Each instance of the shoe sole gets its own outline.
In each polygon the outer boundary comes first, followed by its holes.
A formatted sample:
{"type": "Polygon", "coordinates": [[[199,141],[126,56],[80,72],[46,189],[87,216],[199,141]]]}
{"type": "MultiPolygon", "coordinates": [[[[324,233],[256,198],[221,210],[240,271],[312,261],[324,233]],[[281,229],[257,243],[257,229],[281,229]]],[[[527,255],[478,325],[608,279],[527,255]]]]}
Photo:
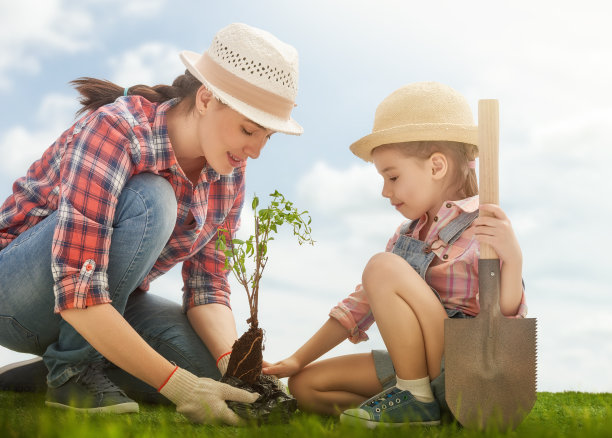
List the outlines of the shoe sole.
{"type": "Polygon", "coordinates": [[[436,420],[417,422],[394,423],[375,421],[344,414],[340,414],[340,422],[346,424],[359,424],[364,426],[370,429],[374,429],[378,427],[401,427],[406,425],[415,426],[436,426],[440,424],[440,420],[436,420]]]}
{"type": "Polygon", "coordinates": [[[16,362],[6,365],[1,368],[0,369],[0,374],[13,370],[13,369],[28,365],[34,363],[42,361],[42,357],[36,357],[31,359],[18,362],[16,362]]]}
{"type": "Polygon", "coordinates": [[[27,392],[45,392],[47,387],[46,380],[46,376],[48,372],[41,357],[34,357],[34,358],[18,362],[8,364],[0,368],[0,390],[4,391],[27,392]],[[13,371],[22,368],[26,369],[18,372],[22,374],[11,375],[13,371]],[[24,373],[28,376],[27,379],[24,379],[24,373]]]}
{"type": "Polygon", "coordinates": [[[63,404],[61,403],[45,401],[45,405],[49,407],[75,411],[75,412],[94,413],[94,414],[101,413],[112,413],[116,414],[129,413],[139,413],[139,405],[135,402],[131,402],[108,406],[92,408],[80,408],[63,404]]]}

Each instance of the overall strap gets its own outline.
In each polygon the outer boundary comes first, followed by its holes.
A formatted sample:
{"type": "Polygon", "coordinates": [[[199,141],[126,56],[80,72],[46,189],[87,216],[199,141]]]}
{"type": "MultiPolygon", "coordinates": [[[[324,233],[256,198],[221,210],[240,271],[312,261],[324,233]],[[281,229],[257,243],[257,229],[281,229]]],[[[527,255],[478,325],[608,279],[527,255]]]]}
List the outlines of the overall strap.
{"type": "Polygon", "coordinates": [[[400,235],[406,235],[411,233],[415,228],[418,222],[418,220],[414,220],[405,223],[401,226],[400,231],[400,235]]]}
{"type": "Polygon", "coordinates": [[[469,213],[463,212],[446,226],[442,229],[438,235],[439,237],[446,245],[454,243],[460,236],[473,222],[477,218],[479,214],[479,210],[475,210],[474,212],[469,213]]]}

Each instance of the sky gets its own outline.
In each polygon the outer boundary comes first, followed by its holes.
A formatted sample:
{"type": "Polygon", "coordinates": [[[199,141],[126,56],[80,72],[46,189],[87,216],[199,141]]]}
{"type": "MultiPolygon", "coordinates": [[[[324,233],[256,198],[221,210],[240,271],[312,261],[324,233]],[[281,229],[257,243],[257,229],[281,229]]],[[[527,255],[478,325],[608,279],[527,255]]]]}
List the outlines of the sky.
{"type": "MultiPolygon", "coordinates": [[[[398,87],[417,81],[441,81],[465,95],[477,120],[478,99],[498,99],[500,107],[500,205],[509,216],[522,248],[529,317],[538,319],[538,391],[565,391],[612,392],[612,292],[608,273],[612,243],[606,218],[612,215],[610,169],[612,158],[612,29],[609,25],[612,7],[605,1],[533,1],[493,2],[487,1],[311,0],[207,1],[183,0],[0,0],[0,203],[11,193],[11,185],[74,120],[78,95],[67,83],[83,75],[107,79],[122,85],[169,83],[185,69],[177,56],[180,50],[205,51],[217,31],[231,22],[242,22],[267,30],[298,49],[300,60],[299,92],[293,116],[305,129],[303,136],[273,135],[259,158],[248,164],[247,199],[256,194],[264,201],[275,188],[311,214],[315,247],[301,247],[284,231],[270,246],[270,258],[261,286],[259,322],[266,332],[264,359],[273,362],[289,356],[327,320],[329,310],[354,289],[370,256],[385,249],[386,242],[403,219],[380,194],[383,182],[372,166],[352,155],[347,146],[371,131],[376,106],[398,87]]],[[[152,283],[152,291],[180,303],[182,286],[178,268],[152,283]]],[[[324,357],[385,348],[374,326],[369,341],[355,345],[346,341],[324,357]]],[[[247,329],[248,308],[246,295],[233,280],[232,304],[240,333],[247,329]]],[[[32,357],[0,347],[0,365],[32,357]]],[[[249,207],[244,210],[243,236],[252,233],[249,207]]]]}

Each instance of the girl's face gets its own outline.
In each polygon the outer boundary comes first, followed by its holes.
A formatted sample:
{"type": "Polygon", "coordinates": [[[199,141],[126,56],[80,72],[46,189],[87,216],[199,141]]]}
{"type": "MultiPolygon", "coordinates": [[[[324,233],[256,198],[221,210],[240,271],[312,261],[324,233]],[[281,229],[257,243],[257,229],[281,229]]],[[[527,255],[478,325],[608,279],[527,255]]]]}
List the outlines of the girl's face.
{"type": "Polygon", "coordinates": [[[253,122],[229,107],[212,98],[205,107],[203,115],[199,119],[197,125],[197,136],[200,149],[209,165],[220,174],[231,174],[235,167],[240,167],[249,158],[256,159],[274,131],[265,128],[253,122]]]}
{"type": "Polygon", "coordinates": [[[442,169],[438,169],[432,158],[424,160],[420,158],[407,156],[395,148],[375,148],[372,154],[373,161],[379,174],[383,177],[384,181],[382,192],[382,196],[389,199],[392,205],[405,217],[412,220],[420,218],[423,214],[427,213],[435,215],[441,202],[443,202],[440,180],[440,174],[442,169]]]}

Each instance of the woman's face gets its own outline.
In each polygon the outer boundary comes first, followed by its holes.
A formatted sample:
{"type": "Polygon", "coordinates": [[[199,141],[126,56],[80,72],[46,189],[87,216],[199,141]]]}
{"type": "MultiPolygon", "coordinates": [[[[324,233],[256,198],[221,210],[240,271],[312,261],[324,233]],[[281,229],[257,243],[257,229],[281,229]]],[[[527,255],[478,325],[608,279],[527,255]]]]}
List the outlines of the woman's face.
{"type": "Polygon", "coordinates": [[[274,131],[265,128],[255,123],[236,111],[212,97],[207,104],[197,123],[199,147],[209,165],[220,174],[230,174],[235,168],[243,165],[248,158],[256,159],[274,131]]]}

